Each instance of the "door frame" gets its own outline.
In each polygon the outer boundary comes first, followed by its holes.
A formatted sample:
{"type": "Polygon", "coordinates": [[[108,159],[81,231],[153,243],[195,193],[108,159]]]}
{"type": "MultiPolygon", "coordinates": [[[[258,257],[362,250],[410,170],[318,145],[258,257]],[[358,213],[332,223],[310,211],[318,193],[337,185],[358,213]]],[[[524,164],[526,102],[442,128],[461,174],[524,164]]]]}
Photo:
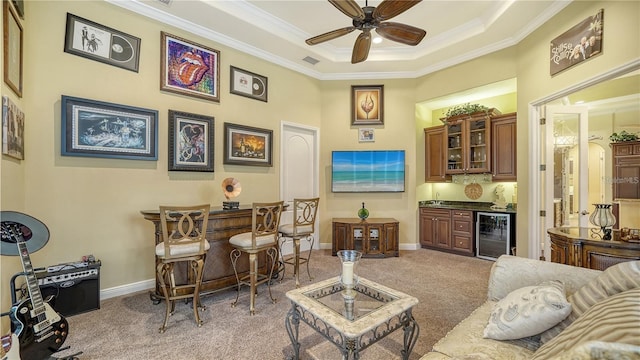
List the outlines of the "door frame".
{"type": "Polygon", "coordinates": [[[528,107],[529,121],[529,135],[528,152],[530,168],[528,179],[528,216],[527,220],[530,225],[528,244],[528,257],[534,259],[539,257],[549,259],[550,240],[545,227],[545,217],[541,215],[542,207],[540,199],[543,195],[541,189],[544,172],[540,167],[545,164],[540,149],[542,129],[539,119],[545,117],[544,108],[545,104],[597,84],[604,81],[610,80],[633,71],[640,69],[640,59],[636,59],[588,79],[529,103],[528,107]]]}

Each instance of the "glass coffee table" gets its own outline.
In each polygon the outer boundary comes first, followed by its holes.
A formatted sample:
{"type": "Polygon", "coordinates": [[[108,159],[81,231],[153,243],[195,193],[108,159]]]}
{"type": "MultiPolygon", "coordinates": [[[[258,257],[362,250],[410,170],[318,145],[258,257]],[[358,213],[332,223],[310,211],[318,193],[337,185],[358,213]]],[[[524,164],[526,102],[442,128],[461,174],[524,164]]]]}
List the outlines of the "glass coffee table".
{"type": "Polygon", "coordinates": [[[417,298],[392,289],[360,277],[353,290],[346,290],[337,277],[286,292],[286,295],[292,305],[286,317],[285,325],[294,349],[293,359],[299,359],[300,345],[298,341],[300,321],[304,322],[338,347],[343,355],[343,359],[358,359],[361,351],[398,329],[402,328],[404,332],[404,345],[401,355],[404,360],[408,359],[419,334],[419,327],[412,315],[412,309],[418,302],[417,298]]]}

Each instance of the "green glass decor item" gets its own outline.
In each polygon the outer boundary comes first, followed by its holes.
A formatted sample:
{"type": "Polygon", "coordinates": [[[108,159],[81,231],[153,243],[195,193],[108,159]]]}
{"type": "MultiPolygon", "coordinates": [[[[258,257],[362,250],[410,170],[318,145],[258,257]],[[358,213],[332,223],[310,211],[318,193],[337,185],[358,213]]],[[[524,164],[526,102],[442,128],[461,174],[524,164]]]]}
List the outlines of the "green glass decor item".
{"type": "Polygon", "coordinates": [[[365,208],[365,204],[363,201],[362,206],[362,207],[358,212],[358,217],[362,220],[364,221],[369,215],[369,211],[365,208]]]}

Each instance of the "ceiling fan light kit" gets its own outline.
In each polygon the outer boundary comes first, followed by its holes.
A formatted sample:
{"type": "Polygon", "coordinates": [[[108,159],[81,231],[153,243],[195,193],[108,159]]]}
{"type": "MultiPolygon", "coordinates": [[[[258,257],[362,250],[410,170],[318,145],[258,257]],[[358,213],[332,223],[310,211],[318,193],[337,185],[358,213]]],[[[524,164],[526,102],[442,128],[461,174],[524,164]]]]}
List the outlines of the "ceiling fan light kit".
{"type": "Polygon", "coordinates": [[[327,0],[344,14],[352,18],[352,26],[346,27],[315,36],[306,40],[307,45],[314,45],[340,37],[350,33],[357,29],[363,32],[356,39],[353,49],[351,62],[354,64],[367,60],[372,41],[371,30],[374,29],[382,38],[412,46],[419,44],[426,34],[424,30],[405,24],[393,22],[384,22],[406,11],[423,0],[384,0],[376,7],[368,6],[368,1],[365,2],[365,6],[361,8],[354,0],[327,0]]]}

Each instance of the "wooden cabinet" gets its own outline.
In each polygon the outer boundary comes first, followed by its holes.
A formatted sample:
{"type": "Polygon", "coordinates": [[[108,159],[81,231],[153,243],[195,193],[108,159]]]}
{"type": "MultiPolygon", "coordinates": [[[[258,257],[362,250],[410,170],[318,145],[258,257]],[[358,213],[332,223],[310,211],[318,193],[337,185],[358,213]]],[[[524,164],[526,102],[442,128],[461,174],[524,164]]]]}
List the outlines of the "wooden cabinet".
{"type": "Polygon", "coordinates": [[[396,219],[388,218],[371,218],[363,221],[358,218],[334,218],[332,222],[333,231],[332,232],[332,254],[336,255],[337,251],[344,250],[354,250],[361,251],[364,257],[380,257],[399,256],[399,223],[396,219]]]}
{"type": "Polygon", "coordinates": [[[517,177],[517,163],[516,159],[517,149],[516,135],[517,135],[516,113],[511,113],[491,118],[491,158],[492,176],[494,181],[516,181],[517,177]]]}
{"type": "Polygon", "coordinates": [[[613,177],[612,181],[613,189],[613,200],[630,199],[640,199],[640,141],[613,143],[611,144],[613,160],[613,177]]]}
{"type": "Polygon", "coordinates": [[[446,159],[445,155],[446,151],[446,144],[445,128],[443,125],[424,129],[425,135],[425,182],[442,182],[450,179],[450,176],[446,174],[446,159]]]}
{"type": "Polygon", "coordinates": [[[619,231],[613,231],[613,240],[601,240],[593,237],[590,228],[560,227],[556,228],[552,228],[547,231],[550,237],[551,261],[564,264],[599,270],[603,270],[618,263],[628,261],[640,260],[640,243],[635,243],[619,241],[619,231]]]}
{"type": "Polygon", "coordinates": [[[446,174],[452,174],[475,173],[486,173],[490,172],[491,158],[490,149],[491,139],[490,116],[481,113],[478,115],[472,115],[447,119],[446,130],[446,152],[445,154],[447,163],[446,174]]]}
{"type": "Polygon", "coordinates": [[[420,210],[420,242],[423,247],[443,249],[451,249],[451,238],[450,234],[451,226],[451,210],[440,209],[422,208],[420,210]]]}
{"type": "Polygon", "coordinates": [[[451,210],[452,226],[451,232],[452,236],[451,243],[451,248],[459,252],[468,253],[468,255],[474,255],[473,247],[474,241],[474,230],[473,211],[463,210],[451,210]]]}

